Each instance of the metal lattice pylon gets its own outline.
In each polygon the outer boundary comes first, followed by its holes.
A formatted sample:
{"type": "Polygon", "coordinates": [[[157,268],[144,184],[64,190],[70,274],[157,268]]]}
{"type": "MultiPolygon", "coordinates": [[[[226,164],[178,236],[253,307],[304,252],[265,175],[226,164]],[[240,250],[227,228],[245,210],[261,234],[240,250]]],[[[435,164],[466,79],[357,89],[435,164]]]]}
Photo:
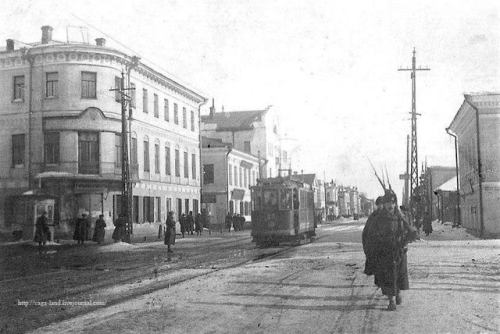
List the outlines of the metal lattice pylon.
{"type": "Polygon", "coordinates": [[[416,52],[414,47],[413,51],[412,62],[412,68],[401,68],[397,71],[411,71],[412,89],[412,100],[411,121],[411,147],[410,170],[410,207],[413,209],[415,206],[414,202],[414,198],[417,194],[417,190],[419,177],[418,172],[418,149],[417,142],[418,144],[417,129],[417,118],[420,114],[416,113],[416,71],[429,71],[429,68],[421,68],[423,67],[416,68],[416,52]]]}

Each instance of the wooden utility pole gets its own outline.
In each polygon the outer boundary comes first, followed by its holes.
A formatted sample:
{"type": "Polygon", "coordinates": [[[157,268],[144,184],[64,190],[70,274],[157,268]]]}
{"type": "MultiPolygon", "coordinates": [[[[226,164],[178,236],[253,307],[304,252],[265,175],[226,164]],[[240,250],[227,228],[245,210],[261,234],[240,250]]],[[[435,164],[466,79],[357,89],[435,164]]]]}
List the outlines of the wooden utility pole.
{"type": "Polygon", "coordinates": [[[409,197],[411,213],[414,214],[415,204],[414,198],[413,198],[416,193],[418,185],[418,169],[417,128],[417,116],[421,116],[416,111],[416,71],[429,71],[429,68],[416,67],[416,52],[414,47],[413,51],[412,62],[412,68],[401,68],[397,71],[411,71],[412,89],[412,101],[411,122],[411,149],[410,172],[410,197],[409,197]]]}
{"type": "Polygon", "coordinates": [[[124,241],[130,243],[132,231],[132,209],[131,196],[132,186],[130,176],[130,166],[128,150],[128,145],[127,102],[130,102],[130,97],[124,93],[127,90],[132,90],[135,88],[125,88],[125,79],[123,70],[121,74],[120,86],[109,90],[112,91],[118,91],[120,95],[121,107],[121,151],[122,183],[121,206],[120,216],[126,221],[125,228],[125,234],[124,241]]]}

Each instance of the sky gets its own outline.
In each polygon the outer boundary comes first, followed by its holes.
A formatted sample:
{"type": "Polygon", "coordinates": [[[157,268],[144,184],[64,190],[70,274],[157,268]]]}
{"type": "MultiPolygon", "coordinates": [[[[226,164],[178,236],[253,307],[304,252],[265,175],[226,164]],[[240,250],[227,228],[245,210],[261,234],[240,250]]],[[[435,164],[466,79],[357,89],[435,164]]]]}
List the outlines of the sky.
{"type": "MultiPolygon", "coordinates": [[[[397,177],[406,170],[406,136],[410,133],[411,87],[410,73],[396,70],[411,66],[412,50],[416,49],[417,65],[432,69],[417,73],[418,146],[419,164],[454,166],[454,141],[445,131],[463,101],[463,94],[469,92],[500,91],[500,1],[488,0],[357,1],[311,0],[223,0],[219,1],[183,0],[115,1],[3,0],[0,15],[0,33],[5,41],[9,37],[26,43],[40,40],[42,24],[54,27],[53,38],[61,40],[82,40],[80,26],[86,27],[84,38],[106,37],[107,45],[140,56],[143,61],[155,66],[215,102],[218,111],[261,109],[271,105],[280,118],[280,129],[297,145],[291,155],[294,168],[346,185],[354,185],[373,198],[382,192],[370,167],[369,160],[380,170],[387,168],[390,180],[395,189],[402,189],[402,183],[397,177]]],[[[201,110],[208,113],[208,105],[201,110]]]]}

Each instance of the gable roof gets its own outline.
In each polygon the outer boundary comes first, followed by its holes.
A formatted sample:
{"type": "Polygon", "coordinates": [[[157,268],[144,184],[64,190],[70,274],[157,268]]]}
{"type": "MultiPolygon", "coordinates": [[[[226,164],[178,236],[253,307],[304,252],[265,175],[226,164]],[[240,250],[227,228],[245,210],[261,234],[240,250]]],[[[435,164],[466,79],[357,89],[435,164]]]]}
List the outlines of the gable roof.
{"type": "Polygon", "coordinates": [[[293,174],[291,177],[292,180],[298,180],[302,182],[310,185],[311,187],[314,186],[314,181],[316,177],[316,175],[314,174],[293,174]]]}
{"type": "Polygon", "coordinates": [[[262,120],[262,116],[267,112],[267,108],[263,110],[240,111],[224,112],[215,113],[212,115],[205,115],[201,116],[201,122],[208,124],[216,124],[216,131],[239,130],[249,130],[253,129],[253,123],[257,122],[262,120]]]}

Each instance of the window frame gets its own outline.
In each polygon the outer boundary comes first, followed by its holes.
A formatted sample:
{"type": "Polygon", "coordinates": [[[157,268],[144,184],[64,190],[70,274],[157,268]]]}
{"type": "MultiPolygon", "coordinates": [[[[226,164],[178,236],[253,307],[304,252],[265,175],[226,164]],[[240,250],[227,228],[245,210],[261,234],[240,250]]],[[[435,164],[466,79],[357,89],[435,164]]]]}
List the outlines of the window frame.
{"type": "Polygon", "coordinates": [[[26,136],[23,132],[23,134],[13,134],[11,137],[11,155],[12,153],[11,160],[11,168],[19,168],[24,167],[26,158],[26,136]],[[22,139],[22,145],[21,142],[21,137],[22,139]]]}
{"type": "Polygon", "coordinates": [[[17,75],[13,76],[13,102],[24,102],[25,96],[25,75],[17,75]],[[18,83],[18,79],[19,80],[22,79],[22,83],[18,83]]]}
{"type": "Polygon", "coordinates": [[[150,140],[147,139],[143,140],[143,160],[144,164],[143,169],[144,172],[150,172],[150,166],[149,141],[150,140]]]}
{"type": "Polygon", "coordinates": [[[60,132],[54,131],[44,132],[44,165],[56,165],[60,163],[60,132]],[[49,162],[48,157],[52,157],[49,162]],[[49,140],[52,135],[54,137],[50,140],[49,140]],[[49,150],[51,153],[49,156],[49,150]]]}
{"type": "Polygon", "coordinates": [[[153,110],[153,114],[155,118],[159,118],[159,101],[158,94],[154,93],[153,96],[154,100],[153,102],[154,106],[153,110]]]}
{"type": "Polygon", "coordinates": [[[145,88],[143,88],[143,104],[142,109],[143,107],[143,113],[145,113],[147,114],[149,110],[148,109],[148,90],[145,88]]]}
{"type": "Polygon", "coordinates": [[[45,79],[45,98],[54,98],[58,97],[58,72],[56,71],[54,72],[46,72],[45,79]],[[49,75],[54,75],[56,76],[55,81],[53,78],[49,80],[49,75]],[[53,92],[50,95],[49,92],[53,92]]]}
{"type": "Polygon", "coordinates": [[[81,71],[81,98],[86,99],[96,99],[97,97],[97,72],[83,71],[81,71]],[[84,79],[84,75],[89,75],[93,76],[93,81],[88,79],[84,79]],[[89,83],[93,83],[93,87],[91,84],[89,83]]]}

